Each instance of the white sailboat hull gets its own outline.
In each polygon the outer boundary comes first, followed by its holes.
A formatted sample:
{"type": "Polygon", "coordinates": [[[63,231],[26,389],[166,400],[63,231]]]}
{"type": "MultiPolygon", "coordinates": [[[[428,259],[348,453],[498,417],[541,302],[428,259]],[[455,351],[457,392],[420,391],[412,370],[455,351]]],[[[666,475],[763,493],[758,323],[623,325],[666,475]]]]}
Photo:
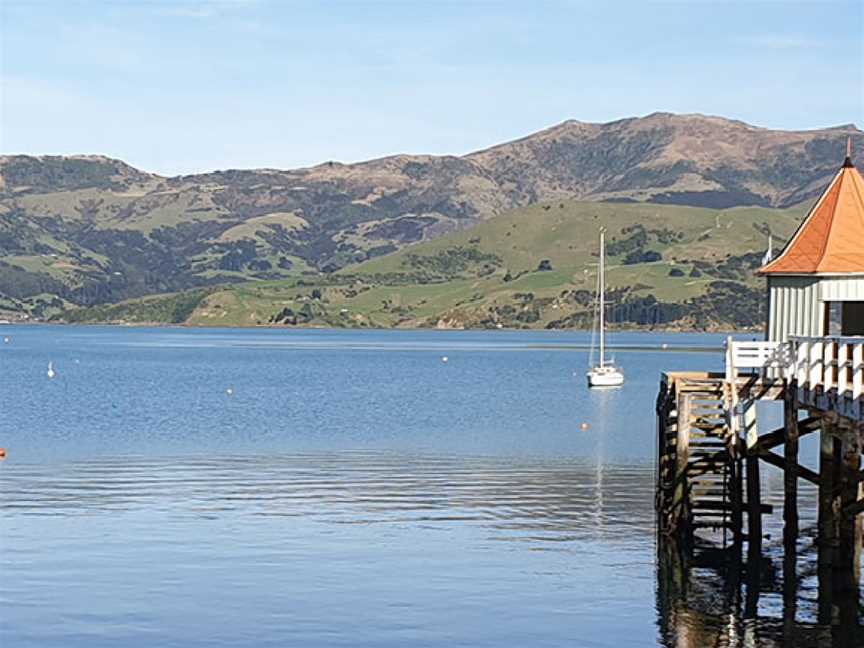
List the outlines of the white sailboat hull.
{"type": "Polygon", "coordinates": [[[602,367],[594,367],[586,373],[589,387],[617,387],[623,385],[624,381],[624,376],[622,372],[616,368],[611,366],[606,366],[602,367]]]}

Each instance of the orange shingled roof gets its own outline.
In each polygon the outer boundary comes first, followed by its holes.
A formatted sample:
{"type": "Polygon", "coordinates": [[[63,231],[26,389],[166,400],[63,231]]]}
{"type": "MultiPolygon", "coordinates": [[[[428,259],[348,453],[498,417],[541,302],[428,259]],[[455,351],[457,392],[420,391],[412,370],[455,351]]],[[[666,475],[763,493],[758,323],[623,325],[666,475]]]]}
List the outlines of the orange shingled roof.
{"type": "Polygon", "coordinates": [[[843,166],[811,210],[790,241],[778,257],[757,270],[761,274],[864,273],[864,180],[847,156],[843,166]]]}

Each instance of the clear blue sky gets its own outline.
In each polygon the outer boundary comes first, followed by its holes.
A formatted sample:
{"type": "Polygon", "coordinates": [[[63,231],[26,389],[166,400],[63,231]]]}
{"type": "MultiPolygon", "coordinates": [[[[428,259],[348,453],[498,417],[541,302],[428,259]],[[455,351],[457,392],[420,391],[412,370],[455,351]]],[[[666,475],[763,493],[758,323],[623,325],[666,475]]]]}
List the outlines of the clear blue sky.
{"type": "Polygon", "coordinates": [[[439,0],[388,2],[297,2],[278,0],[107,2],[0,0],[0,151],[37,154],[103,153],[150,171],[174,174],[223,168],[304,166],[328,160],[353,161],[396,153],[463,153],[511,139],[568,119],[606,121],[658,111],[715,113],[774,128],[804,129],[854,122],[864,128],[864,2],[529,2],[451,2],[439,0]]]}

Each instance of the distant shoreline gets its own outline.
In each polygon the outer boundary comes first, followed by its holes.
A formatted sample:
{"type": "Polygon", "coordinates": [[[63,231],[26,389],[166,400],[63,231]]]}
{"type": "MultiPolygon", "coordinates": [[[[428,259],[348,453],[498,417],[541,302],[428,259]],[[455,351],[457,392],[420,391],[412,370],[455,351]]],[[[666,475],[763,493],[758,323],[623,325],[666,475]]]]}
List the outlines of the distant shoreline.
{"type": "MultiPolygon", "coordinates": [[[[244,326],[227,326],[156,322],[128,322],[122,321],[100,322],[35,321],[0,321],[0,330],[5,326],[73,326],[131,328],[160,328],[214,330],[272,330],[295,331],[321,330],[342,331],[372,331],[376,332],[389,331],[424,332],[503,332],[512,333],[516,332],[535,333],[590,333],[592,329],[576,328],[506,328],[408,327],[344,327],[305,325],[285,326],[267,324],[244,326]]],[[[614,333],[658,333],[750,335],[761,335],[765,332],[760,328],[743,328],[732,331],[725,329],[687,329],[675,327],[629,327],[625,328],[609,327],[608,331],[614,333]]]]}

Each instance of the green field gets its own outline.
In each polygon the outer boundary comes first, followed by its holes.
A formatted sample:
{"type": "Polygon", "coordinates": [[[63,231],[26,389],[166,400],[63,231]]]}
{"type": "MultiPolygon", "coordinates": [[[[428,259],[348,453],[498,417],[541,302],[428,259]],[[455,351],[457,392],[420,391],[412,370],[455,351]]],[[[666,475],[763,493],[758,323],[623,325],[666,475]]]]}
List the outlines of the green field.
{"type": "MultiPolygon", "coordinates": [[[[750,208],[716,210],[647,204],[588,203],[575,201],[536,205],[514,210],[470,228],[329,274],[313,274],[274,281],[246,282],[205,293],[184,322],[190,325],[233,326],[458,327],[555,328],[587,326],[591,320],[591,305],[596,282],[597,240],[600,227],[607,228],[609,317],[613,327],[721,328],[759,326],[763,281],[754,274],[766,246],[769,229],[777,247],[790,236],[804,214],[804,207],[785,210],[750,208]]],[[[82,311],[77,317],[97,321],[143,321],[145,313],[154,313],[153,300],[174,298],[158,297],[82,311]]]]}

